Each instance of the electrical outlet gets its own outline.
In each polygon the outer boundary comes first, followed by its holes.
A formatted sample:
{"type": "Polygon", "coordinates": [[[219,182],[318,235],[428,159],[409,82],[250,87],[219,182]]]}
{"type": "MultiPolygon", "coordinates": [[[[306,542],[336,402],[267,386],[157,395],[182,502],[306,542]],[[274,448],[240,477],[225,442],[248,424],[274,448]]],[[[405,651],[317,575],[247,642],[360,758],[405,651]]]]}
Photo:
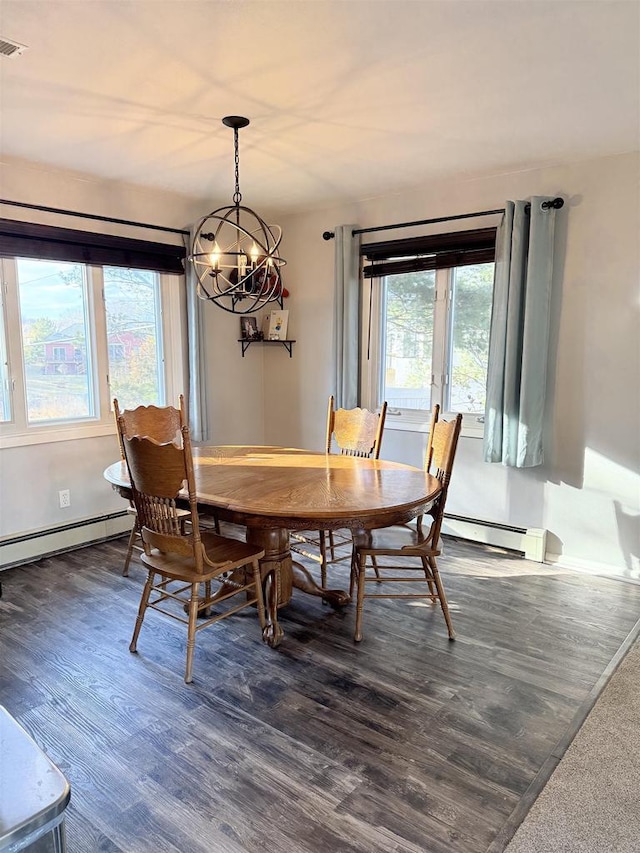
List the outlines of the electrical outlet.
{"type": "Polygon", "coordinates": [[[70,496],[70,489],[59,490],[59,508],[65,508],[70,507],[71,503],[70,496]]]}

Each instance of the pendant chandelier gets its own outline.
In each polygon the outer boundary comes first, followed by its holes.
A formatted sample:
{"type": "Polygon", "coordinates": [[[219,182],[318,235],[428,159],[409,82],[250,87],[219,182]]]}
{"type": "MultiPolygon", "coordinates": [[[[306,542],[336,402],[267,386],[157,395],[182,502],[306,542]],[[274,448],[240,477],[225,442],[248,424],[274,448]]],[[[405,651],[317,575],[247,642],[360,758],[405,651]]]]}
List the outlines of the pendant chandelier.
{"type": "Polygon", "coordinates": [[[189,261],[193,263],[197,278],[197,296],[235,314],[247,314],[271,302],[279,302],[282,306],[283,291],[280,268],[287,262],[278,255],[282,234],[280,226],[269,225],[253,210],[241,204],[242,198],[239,186],[239,163],[238,130],[249,125],[249,119],[239,116],[227,116],[221,120],[225,126],[234,128],[235,188],[232,205],[219,208],[200,220],[195,231],[189,261]]]}

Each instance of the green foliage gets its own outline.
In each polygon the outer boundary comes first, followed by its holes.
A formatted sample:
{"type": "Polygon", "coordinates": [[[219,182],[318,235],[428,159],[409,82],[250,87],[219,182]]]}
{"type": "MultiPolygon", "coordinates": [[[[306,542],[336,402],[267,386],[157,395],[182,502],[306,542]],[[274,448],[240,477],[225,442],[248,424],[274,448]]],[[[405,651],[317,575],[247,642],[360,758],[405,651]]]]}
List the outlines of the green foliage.
{"type": "MultiPolygon", "coordinates": [[[[436,274],[433,270],[387,276],[386,281],[386,388],[391,389],[417,389],[416,399],[426,397],[431,383],[434,330],[436,274]]],[[[445,346],[450,354],[451,392],[451,408],[472,411],[482,411],[484,404],[493,282],[493,263],[457,268],[454,272],[453,296],[448,336],[445,346]]]]}
{"type": "Polygon", "coordinates": [[[152,272],[115,268],[105,268],[105,300],[107,311],[107,328],[109,344],[123,343],[128,354],[126,360],[113,359],[110,363],[110,377],[111,393],[125,407],[134,407],[141,404],[159,403],[159,379],[156,344],[156,276],[152,272]]]}
{"type": "Polygon", "coordinates": [[[425,387],[425,377],[430,377],[433,341],[433,325],[435,286],[435,275],[432,270],[417,273],[389,275],[386,280],[386,325],[387,384],[393,385],[397,381],[399,360],[401,360],[402,387],[420,389],[425,387]]]}
{"type": "Polygon", "coordinates": [[[47,317],[41,317],[23,326],[24,358],[26,364],[36,364],[44,362],[45,358],[45,341],[49,339],[57,330],[57,324],[51,319],[47,317]]]}
{"type": "Polygon", "coordinates": [[[133,408],[138,405],[157,404],[159,399],[158,376],[158,370],[155,341],[152,336],[148,336],[139,347],[133,350],[126,361],[116,362],[110,367],[110,385],[111,395],[118,398],[120,405],[124,408],[133,408]]]}
{"type": "Polygon", "coordinates": [[[456,269],[455,290],[455,306],[452,329],[451,407],[456,410],[483,411],[485,402],[493,281],[493,264],[474,265],[456,269]]]}

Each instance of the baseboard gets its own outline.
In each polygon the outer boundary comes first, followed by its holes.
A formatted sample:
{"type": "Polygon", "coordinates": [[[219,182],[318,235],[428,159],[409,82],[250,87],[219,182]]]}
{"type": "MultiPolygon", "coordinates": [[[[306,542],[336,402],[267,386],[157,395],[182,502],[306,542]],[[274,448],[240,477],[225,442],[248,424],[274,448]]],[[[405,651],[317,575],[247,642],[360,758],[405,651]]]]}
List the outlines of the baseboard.
{"type": "Polygon", "coordinates": [[[6,537],[0,541],[0,570],[9,568],[59,553],[119,536],[131,529],[132,521],[131,516],[125,511],[88,519],[83,519],[61,527],[33,530],[15,537],[6,537]]]}
{"type": "Polygon", "coordinates": [[[547,531],[543,529],[533,528],[519,528],[511,526],[453,515],[445,514],[442,530],[443,534],[510,550],[522,553],[526,559],[544,563],[545,558],[547,531]]]}

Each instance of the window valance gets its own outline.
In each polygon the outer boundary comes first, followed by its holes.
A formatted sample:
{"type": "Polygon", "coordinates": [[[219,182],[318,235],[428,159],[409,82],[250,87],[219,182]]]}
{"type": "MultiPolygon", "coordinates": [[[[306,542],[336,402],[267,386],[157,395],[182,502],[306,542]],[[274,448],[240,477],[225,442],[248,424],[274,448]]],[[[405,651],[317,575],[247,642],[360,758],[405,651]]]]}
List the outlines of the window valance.
{"type": "Polygon", "coordinates": [[[445,268],[491,262],[495,260],[496,227],[487,228],[408,238],[361,245],[361,256],[370,263],[364,265],[363,272],[365,278],[402,273],[445,268]]]}
{"type": "Polygon", "coordinates": [[[84,263],[89,265],[122,267],[151,270],[162,273],[184,274],[183,261],[186,255],[185,246],[167,244],[71,229],[4,219],[0,219],[0,257],[23,257],[84,263]]]}

